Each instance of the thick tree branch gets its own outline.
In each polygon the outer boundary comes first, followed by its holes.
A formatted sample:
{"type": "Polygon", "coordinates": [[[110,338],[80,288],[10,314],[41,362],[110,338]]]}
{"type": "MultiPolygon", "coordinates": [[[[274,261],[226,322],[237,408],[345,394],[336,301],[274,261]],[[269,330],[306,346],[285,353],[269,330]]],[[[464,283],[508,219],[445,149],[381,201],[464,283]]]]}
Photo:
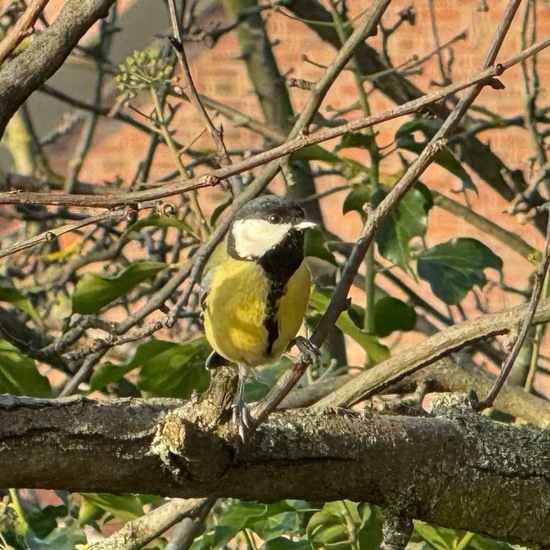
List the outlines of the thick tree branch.
{"type": "MultiPolygon", "coordinates": [[[[385,361],[360,374],[339,389],[320,401],[318,405],[323,407],[332,406],[350,406],[377,393],[422,368],[435,362],[441,358],[468,345],[472,345],[483,339],[510,332],[517,328],[518,320],[524,317],[529,306],[521,306],[514,308],[481,316],[450,327],[432,336],[420,345],[409,348],[385,361]]],[[[534,324],[546,322],[550,319],[550,299],[545,299],[540,302],[533,319],[534,324]]]]}
{"type": "Polygon", "coordinates": [[[306,410],[274,415],[242,446],[224,423],[215,428],[216,404],[210,399],[184,403],[178,400],[128,400],[94,401],[80,398],[60,401],[7,397],[0,398],[0,463],[0,486],[53,488],[74,491],[150,493],[189,498],[227,496],[268,502],[288,498],[326,501],[347,498],[381,505],[406,518],[416,518],[445,526],[483,533],[501,539],[539,545],[550,543],[550,485],[550,432],[542,428],[501,424],[464,410],[438,418],[412,418],[365,414],[344,410],[306,410]],[[499,502],[499,514],[494,513],[495,502],[499,502]]]}
{"type": "Polygon", "coordinates": [[[0,72],[0,138],[3,134],[6,126],[12,116],[33,91],[38,88],[57,71],[85,33],[97,20],[106,16],[114,0],[68,0],[56,19],[46,30],[36,37],[22,53],[12,60],[4,64],[0,72]]]}

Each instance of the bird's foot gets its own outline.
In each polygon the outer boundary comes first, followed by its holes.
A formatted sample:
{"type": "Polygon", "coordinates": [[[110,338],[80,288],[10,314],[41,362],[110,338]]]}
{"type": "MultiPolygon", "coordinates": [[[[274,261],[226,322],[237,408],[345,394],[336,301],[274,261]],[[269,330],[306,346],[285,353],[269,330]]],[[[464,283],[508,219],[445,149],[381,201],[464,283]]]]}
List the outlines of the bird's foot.
{"type": "Polygon", "coordinates": [[[320,352],[319,348],[315,345],[308,339],[302,336],[297,336],[294,341],[300,352],[310,358],[312,363],[314,363],[318,360],[320,356],[320,352]]]}
{"type": "Polygon", "coordinates": [[[232,406],[232,420],[233,424],[237,427],[238,433],[243,443],[245,442],[252,425],[251,420],[250,412],[248,408],[244,402],[236,401],[232,406]]]}
{"type": "Polygon", "coordinates": [[[232,406],[232,418],[233,424],[237,427],[239,435],[243,443],[246,441],[247,435],[251,431],[252,421],[249,410],[246,405],[244,396],[246,377],[247,379],[247,368],[243,363],[238,365],[239,380],[237,394],[235,401],[232,406]]]}

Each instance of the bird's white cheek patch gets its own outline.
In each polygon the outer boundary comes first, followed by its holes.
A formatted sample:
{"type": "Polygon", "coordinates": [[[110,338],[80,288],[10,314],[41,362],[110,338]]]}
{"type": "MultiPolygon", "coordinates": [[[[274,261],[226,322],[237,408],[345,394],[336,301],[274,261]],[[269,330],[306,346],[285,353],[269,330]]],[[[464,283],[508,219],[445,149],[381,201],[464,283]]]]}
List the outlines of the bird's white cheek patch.
{"type": "Polygon", "coordinates": [[[272,224],[265,220],[253,219],[239,220],[234,223],[232,228],[234,239],[235,249],[239,257],[249,259],[260,257],[272,248],[281,242],[292,227],[291,223],[283,224],[272,224]]]}

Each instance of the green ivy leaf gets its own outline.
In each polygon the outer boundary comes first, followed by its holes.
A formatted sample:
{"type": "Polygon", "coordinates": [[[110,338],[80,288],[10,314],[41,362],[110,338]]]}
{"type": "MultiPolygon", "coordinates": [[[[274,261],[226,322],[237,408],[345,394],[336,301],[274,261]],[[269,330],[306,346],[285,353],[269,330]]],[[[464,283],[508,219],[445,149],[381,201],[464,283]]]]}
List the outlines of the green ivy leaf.
{"type": "MultiPolygon", "coordinates": [[[[397,147],[418,154],[420,154],[430,140],[441,127],[442,121],[438,119],[432,119],[420,118],[405,123],[396,131],[395,138],[397,147]],[[418,131],[422,132],[427,139],[420,141],[415,140],[414,132],[418,131]]],[[[438,164],[462,181],[464,188],[474,190],[477,194],[477,188],[468,173],[462,165],[448,149],[444,149],[437,152],[434,158],[434,162],[438,164]]]]}
{"type": "Polygon", "coordinates": [[[268,541],[284,535],[286,533],[294,533],[300,531],[302,522],[299,514],[294,511],[284,511],[284,512],[269,515],[265,518],[252,524],[251,529],[260,536],[263,540],[268,541]]]}
{"type": "Polygon", "coordinates": [[[345,148],[355,148],[370,149],[374,142],[374,136],[369,133],[351,132],[349,133],[345,133],[342,137],[339,144],[336,146],[335,150],[338,151],[345,148]]]}
{"type": "Polygon", "coordinates": [[[396,298],[387,296],[382,298],[376,302],[374,309],[374,316],[375,330],[379,337],[385,337],[395,331],[409,331],[413,330],[416,324],[416,313],[414,309],[404,302],[396,298]]]}
{"type": "Polygon", "coordinates": [[[0,289],[0,301],[7,302],[20,309],[29,315],[36,325],[42,327],[43,323],[42,319],[33,306],[29,298],[22,295],[16,288],[3,286],[0,289]]]}
{"type": "Polygon", "coordinates": [[[143,516],[143,505],[158,499],[158,497],[145,496],[137,495],[118,495],[98,493],[86,493],[82,495],[85,502],[123,519],[129,521],[137,518],[143,516]]]}
{"type": "Polygon", "coordinates": [[[3,340],[0,340],[0,393],[6,393],[19,396],[45,397],[51,397],[51,388],[48,379],[40,374],[33,360],[22,354],[19,349],[3,340]]]}
{"type": "Polygon", "coordinates": [[[361,523],[361,519],[358,513],[358,504],[348,501],[336,501],[325,504],[322,510],[314,514],[309,521],[307,527],[307,534],[312,543],[315,548],[328,548],[342,550],[349,548],[351,543],[348,522],[351,519],[358,529],[361,523]]]}
{"type": "Polygon", "coordinates": [[[322,259],[336,266],[338,265],[333,253],[327,248],[327,240],[323,232],[317,228],[306,231],[304,251],[306,257],[314,257],[322,259]]]}
{"type": "Polygon", "coordinates": [[[344,200],[343,205],[343,213],[346,214],[353,210],[363,214],[362,206],[370,200],[372,191],[368,185],[364,184],[357,184],[352,186],[352,188],[344,200]]]}
{"type": "Polygon", "coordinates": [[[74,290],[72,298],[72,313],[89,314],[97,313],[101,308],[127,293],[144,281],[152,278],[167,265],[160,262],[142,261],[131,265],[115,277],[108,278],[95,273],[85,273],[78,282],[74,290]]]}
{"type": "Polygon", "coordinates": [[[214,535],[210,548],[221,548],[237,535],[239,532],[263,516],[267,509],[267,505],[253,502],[239,501],[234,500],[231,504],[220,516],[219,521],[214,530],[214,535]]]}
{"type": "Polygon", "coordinates": [[[331,152],[318,145],[313,145],[303,148],[293,153],[291,157],[309,161],[320,161],[335,166],[339,167],[342,174],[348,181],[358,178],[364,179],[368,174],[368,168],[364,165],[356,160],[341,156],[331,152]]]}
{"type": "Polygon", "coordinates": [[[527,550],[526,548],[518,545],[513,545],[500,541],[490,539],[481,535],[475,534],[468,543],[468,547],[476,548],[474,549],[479,550],[527,550]]]}
{"type": "Polygon", "coordinates": [[[126,374],[138,367],[145,364],[166,351],[172,349],[175,344],[172,342],[153,339],[149,341],[139,345],[132,359],[127,364],[114,364],[109,362],[101,365],[94,371],[91,377],[90,384],[92,391],[103,391],[108,385],[116,382],[126,374]]]}
{"type": "Polygon", "coordinates": [[[484,270],[491,267],[502,273],[503,262],[501,258],[495,254],[484,244],[474,238],[457,238],[435,246],[420,253],[418,257],[417,269],[419,276],[430,284],[433,293],[439,298],[449,305],[458,304],[463,300],[466,295],[475,286],[483,287],[487,282],[484,270]]]}
{"type": "Polygon", "coordinates": [[[313,550],[314,546],[310,542],[306,540],[291,540],[285,537],[277,537],[269,540],[262,546],[262,550],[313,550]]]}
{"type": "Polygon", "coordinates": [[[341,160],[339,156],[318,145],[310,145],[292,153],[291,158],[298,158],[302,160],[313,161],[313,160],[325,162],[329,164],[340,164],[341,160]]]}
{"type": "Polygon", "coordinates": [[[185,221],[173,216],[166,216],[158,213],[154,213],[138,220],[127,228],[123,233],[121,237],[123,239],[128,237],[130,233],[138,231],[145,227],[153,226],[161,228],[166,228],[171,227],[179,229],[188,234],[194,234],[193,230],[185,221]]]}
{"type": "Polygon", "coordinates": [[[210,380],[210,375],[204,364],[211,349],[203,338],[181,344],[173,343],[163,351],[151,357],[142,364],[138,372],[137,387],[147,397],[178,397],[185,398],[190,396],[193,391],[202,392],[207,388],[210,380]]]}
{"type": "MultiPolygon", "coordinates": [[[[355,324],[347,311],[343,311],[335,324],[342,332],[350,337],[360,345],[365,351],[373,364],[381,362],[389,357],[389,352],[388,348],[380,343],[377,335],[366,333],[355,324]]],[[[310,305],[319,312],[322,313],[326,310],[330,301],[329,297],[324,294],[319,290],[315,289],[310,298],[310,305]]]]}
{"type": "Polygon", "coordinates": [[[424,237],[427,227],[429,210],[433,204],[429,190],[424,184],[417,183],[405,196],[399,204],[382,222],[376,236],[376,240],[380,254],[395,265],[412,274],[410,263],[411,257],[409,243],[415,237],[424,237]]]}
{"type": "Polygon", "coordinates": [[[457,531],[450,529],[432,525],[419,521],[414,521],[414,527],[416,532],[434,548],[437,550],[454,550],[457,546],[458,542],[461,540],[465,533],[464,531],[457,531]]]}

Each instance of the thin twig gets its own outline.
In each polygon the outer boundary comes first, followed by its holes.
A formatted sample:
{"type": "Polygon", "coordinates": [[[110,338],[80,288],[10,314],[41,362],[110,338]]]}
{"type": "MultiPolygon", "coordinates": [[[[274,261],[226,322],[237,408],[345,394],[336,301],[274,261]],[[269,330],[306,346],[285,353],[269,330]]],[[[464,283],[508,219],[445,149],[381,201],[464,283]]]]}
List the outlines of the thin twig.
{"type": "Polygon", "coordinates": [[[25,11],[21,16],[9,30],[4,38],[0,43],[0,66],[9,56],[26,37],[33,33],[33,27],[49,0],[33,0],[27,7],[25,11]]]}
{"type": "Polygon", "coordinates": [[[68,224],[55,228],[50,229],[31,238],[16,242],[10,246],[0,251],[0,259],[22,251],[43,243],[54,240],[62,235],[82,228],[89,225],[99,223],[110,220],[115,221],[121,220],[133,215],[133,210],[129,208],[125,209],[105,212],[96,216],[90,217],[76,223],[68,224]]]}
{"type": "Polygon", "coordinates": [[[550,37],[500,63],[481,71],[472,77],[441,89],[382,113],[307,135],[302,133],[285,143],[227,167],[223,167],[208,174],[185,180],[180,180],[151,189],[129,193],[110,194],[99,197],[92,195],[68,195],[60,193],[0,193],[0,204],[12,204],[33,203],[38,204],[109,208],[129,204],[137,205],[142,201],[158,199],[181,194],[197,189],[215,186],[222,180],[239,173],[258,167],[270,161],[279,159],[307,146],[314,145],[341,136],[346,133],[353,132],[416,112],[420,107],[437,102],[464,89],[474,86],[492,84],[495,78],[514,65],[550,46],[550,37]]]}
{"type": "MultiPolygon", "coordinates": [[[[485,399],[477,405],[480,410],[493,406],[492,405],[499,392],[506,380],[523,345],[531,326],[536,310],[541,298],[544,283],[550,264],[550,216],[548,216],[547,227],[546,245],[543,259],[540,269],[536,275],[532,294],[527,313],[510,352],[501,368],[499,375],[493,387],[485,399]]],[[[547,203],[543,208],[548,214],[549,208],[547,203]]]]}
{"type": "MultiPolygon", "coordinates": [[[[514,331],[520,319],[526,317],[529,307],[526,305],[488,314],[454,325],[426,339],[421,344],[406,349],[383,362],[373,366],[369,370],[361,372],[350,381],[314,405],[321,407],[349,407],[366,399],[419,370],[463,348],[492,337],[514,331]]],[[[545,323],[550,320],[550,298],[541,301],[533,319],[534,324],[545,323]]]]}
{"type": "Polygon", "coordinates": [[[193,518],[201,515],[205,507],[211,506],[212,499],[181,499],[175,498],[158,507],[141,517],[129,522],[121,529],[100,542],[91,545],[89,550],[111,550],[115,548],[123,548],[127,550],[138,550],[162,535],[170,528],[186,518],[193,518]]]}
{"type": "Polygon", "coordinates": [[[168,5],[172,29],[174,37],[169,37],[170,42],[175,52],[182,71],[188,95],[191,102],[199,114],[204,124],[211,136],[217,149],[220,165],[225,166],[231,163],[224,143],[220,131],[215,127],[202,103],[191,75],[189,66],[183,45],[183,39],[179,22],[175,0],[168,0],[168,5]]]}
{"type": "MultiPolygon", "coordinates": [[[[446,137],[454,130],[475,98],[487,82],[480,82],[468,90],[444,122],[436,134],[388,195],[384,199],[377,208],[367,213],[367,220],[360,236],[344,268],[341,279],[336,287],[328,307],[310,339],[313,345],[319,346],[323,343],[329,331],[333,327],[341,313],[347,307],[349,290],[365,254],[373,240],[378,226],[391,210],[396,206],[433,160],[438,151],[444,146],[446,137]]],[[[283,375],[267,396],[253,410],[253,427],[256,427],[264,421],[271,411],[275,409],[300,378],[312,361],[311,357],[301,356],[297,363],[283,375]]],[[[494,61],[521,0],[511,0],[486,54],[482,68],[490,66],[494,61]]]]}

